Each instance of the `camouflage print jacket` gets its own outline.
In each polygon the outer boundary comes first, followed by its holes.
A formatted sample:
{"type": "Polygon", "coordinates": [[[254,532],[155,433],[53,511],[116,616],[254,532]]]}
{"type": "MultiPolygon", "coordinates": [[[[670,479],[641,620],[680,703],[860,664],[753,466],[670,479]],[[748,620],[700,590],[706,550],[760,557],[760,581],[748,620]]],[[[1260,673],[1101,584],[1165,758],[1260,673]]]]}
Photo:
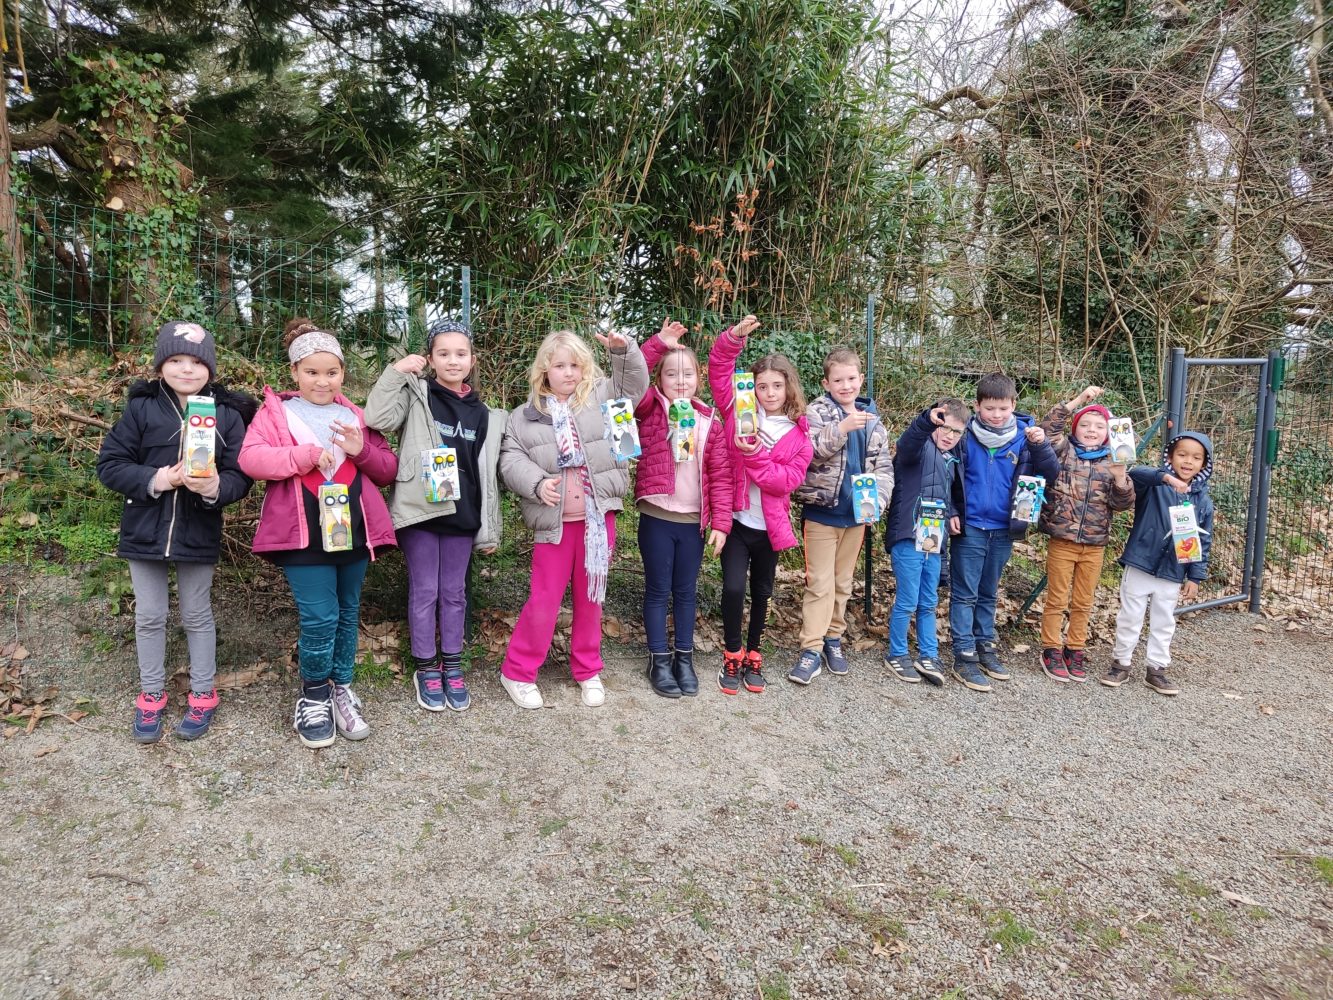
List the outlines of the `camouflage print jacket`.
{"type": "MultiPolygon", "coordinates": [[[[793,499],[799,502],[824,507],[836,507],[847,463],[847,435],[839,426],[845,414],[836,402],[825,394],[812,400],[807,406],[806,415],[810,429],[809,434],[813,447],[813,457],[804,481],[793,494],[793,499]]],[[[857,398],[857,408],[875,414],[866,426],[865,471],[876,475],[881,511],[887,507],[893,486],[893,473],[890,436],[886,427],[876,414],[874,403],[867,398],[857,398]]]]}
{"type": "Polygon", "coordinates": [[[1040,422],[1060,462],[1060,473],[1053,487],[1048,489],[1040,516],[1039,529],[1054,538],[1092,546],[1104,546],[1108,542],[1111,522],[1115,512],[1129,510],[1134,506],[1135,490],[1127,475],[1124,488],[1115,485],[1110,456],[1089,460],[1080,458],[1066,433],[1070,411],[1062,404],[1057,404],[1040,422]]]}

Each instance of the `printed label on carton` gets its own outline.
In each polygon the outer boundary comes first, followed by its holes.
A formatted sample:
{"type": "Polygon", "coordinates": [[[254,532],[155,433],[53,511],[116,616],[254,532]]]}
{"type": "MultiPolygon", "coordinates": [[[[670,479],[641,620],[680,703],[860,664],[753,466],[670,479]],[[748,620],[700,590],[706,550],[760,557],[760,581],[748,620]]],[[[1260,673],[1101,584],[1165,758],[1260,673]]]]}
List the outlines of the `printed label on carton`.
{"type": "Polygon", "coordinates": [[[458,499],[461,491],[456,449],[449,447],[441,447],[421,452],[422,476],[427,502],[436,503],[458,499]]]}
{"type": "Polygon", "coordinates": [[[733,374],[734,402],[734,409],[736,432],[739,436],[755,436],[758,432],[758,421],[757,398],[755,394],[755,380],[752,372],[737,372],[733,374]]]}
{"type": "Polygon", "coordinates": [[[1169,514],[1174,550],[1178,563],[1184,564],[1201,562],[1203,558],[1200,532],[1193,504],[1186,503],[1169,507],[1169,514]]]}
{"type": "Polygon", "coordinates": [[[924,553],[939,553],[943,547],[945,535],[945,522],[947,515],[947,507],[942,501],[922,499],[918,503],[917,515],[915,521],[915,549],[924,553]]]}
{"type": "Polygon", "coordinates": [[[1044,499],[1045,479],[1039,476],[1019,476],[1016,483],[1011,514],[1012,519],[1037,524],[1044,499]]]}
{"type": "Polygon", "coordinates": [[[668,415],[674,461],[678,463],[693,460],[695,456],[697,441],[696,435],[697,413],[688,397],[671,400],[668,415]]]}
{"type": "Polygon", "coordinates": [[[349,491],[347,485],[336,483],[324,483],[319,487],[318,500],[320,511],[320,527],[323,551],[328,552],[346,551],[353,548],[352,525],[349,491]]]}
{"type": "Polygon", "coordinates": [[[852,482],[853,496],[853,507],[858,524],[873,524],[879,520],[879,499],[877,479],[874,474],[863,474],[854,477],[852,482]]]}
{"type": "Polygon", "coordinates": [[[1134,461],[1136,450],[1131,418],[1121,417],[1113,417],[1108,424],[1109,430],[1109,448],[1112,461],[1118,464],[1128,464],[1134,461]]]}
{"type": "Polygon", "coordinates": [[[640,457],[641,447],[633,403],[628,398],[618,398],[605,401],[601,405],[604,417],[605,430],[604,435],[611,443],[612,456],[618,461],[625,461],[640,457]]]}
{"type": "Polygon", "coordinates": [[[210,478],[216,475],[216,403],[211,397],[199,396],[188,396],[182,435],[182,454],[186,475],[192,478],[210,478]]]}

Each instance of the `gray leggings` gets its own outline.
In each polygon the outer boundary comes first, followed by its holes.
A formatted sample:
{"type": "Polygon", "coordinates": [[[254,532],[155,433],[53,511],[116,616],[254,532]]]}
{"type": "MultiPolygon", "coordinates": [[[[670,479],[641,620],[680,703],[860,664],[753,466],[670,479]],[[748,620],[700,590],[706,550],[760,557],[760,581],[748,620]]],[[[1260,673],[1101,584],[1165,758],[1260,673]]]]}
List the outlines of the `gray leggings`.
{"type": "MultiPolygon", "coordinates": [[[[165,657],[166,645],[166,629],[169,607],[169,567],[174,564],[166,561],[128,560],[136,601],[136,635],[141,690],[148,692],[163,691],[166,683],[165,657]]],[[[215,568],[213,564],[175,562],[181,619],[189,648],[191,689],[198,694],[213,690],[216,669],[216,634],[211,602],[211,585],[215,568]]]]}

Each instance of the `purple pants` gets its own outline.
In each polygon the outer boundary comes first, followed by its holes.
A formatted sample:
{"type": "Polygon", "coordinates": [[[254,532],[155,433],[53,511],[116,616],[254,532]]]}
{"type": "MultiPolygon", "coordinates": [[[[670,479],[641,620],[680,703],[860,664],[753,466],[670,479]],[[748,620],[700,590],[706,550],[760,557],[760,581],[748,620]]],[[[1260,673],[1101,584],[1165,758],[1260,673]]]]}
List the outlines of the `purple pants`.
{"type": "MultiPolygon", "coordinates": [[[[572,584],[573,597],[570,667],[574,680],[582,681],[598,675],[604,666],[601,656],[601,627],[602,605],[588,599],[583,521],[564,522],[560,543],[536,543],[533,549],[530,595],[519,616],[500,672],[512,680],[534,683],[550,648],[565,592],[572,584]]],[[[606,514],[608,540],[613,551],[615,539],[615,514],[606,514]]]]}
{"type": "Polygon", "coordinates": [[[466,579],[474,540],[471,536],[438,534],[427,529],[407,527],[397,530],[397,538],[406,562],[408,582],[408,622],[412,655],[419,658],[434,657],[437,652],[455,653],[462,652],[466,609],[466,579]],[[437,621],[439,641],[436,645],[437,621]]]}

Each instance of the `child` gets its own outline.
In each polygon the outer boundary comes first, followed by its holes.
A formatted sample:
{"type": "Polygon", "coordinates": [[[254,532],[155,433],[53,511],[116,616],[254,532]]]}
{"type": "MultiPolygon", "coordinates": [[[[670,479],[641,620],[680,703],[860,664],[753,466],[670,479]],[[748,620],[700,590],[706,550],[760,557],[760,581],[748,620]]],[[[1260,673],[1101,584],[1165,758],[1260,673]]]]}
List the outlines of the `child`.
{"type": "Polygon", "coordinates": [[[934,686],[943,686],[944,676],[939,665],[936,614],[944,535],[959,533],[958,511],[962,508],[960,465],[969,412],[961,399],[947,398],[921,413],[898,439],[894,461],[894,485],[886,521],[885,546],[889,550],[895,581],[895,598],[890,621],[888,647],[884,658],[887,668],[900,680],[917,684],[923,678],[934,686]],[[914,663],[908,659],[908,628],[915,616],[919,657],[914,663]]]}
{"type": "Polygon", "coordinates": [[[539,709],[544,703],[535,681],[550,648],[565,590],[573,586],[573,611],[570,667],[585,706],[598,707],[605,702],[600,644],[602,607],[615,537],[615,512],[622,509],[630,475],[612,452],[612,442],[605,438],[601,402],[624,397],[637,403],[648,387],[648,371],[637,343],[618,333],[597,337],[611,351],[612,375],[604,378],[586,342],[568,330],[546,336],[530,368],[530,400],[510,414],[499,462],[504,483],[520,497],[524,521],[534,532],[530,594],[519,617],[501,668],[501,684],[520,708],[539,709]]]}
{"type": "Polygon", "coordinates": [[[725,429],[714,409],[697,398],[699,379],[698,360],[693,350],[680,344],[685,327],[669,319],[642,347],[646,364],[653,373],[653,383],[636,410],[643,451],[637,470],[635,492],[639,514],[638,541],[644,565],[644,620],[649,652],[648,678],[654,691],[664,697],[696,696],[699,686],[693,663],[693,639],[698,575],[704,552],[704,533],[715,558],[721,550],[732,527],[732,489],[725,429]],[[674,400],[690,401],[682,416],[688,425],[678,430],[670,417],[674,400]],[[674,651],[669,653],[666,626],[668,595],[671,599],[675,636],[674,651]]]}
{"type": "Polygon", "coordinates": [[[346,369],[338,340],[303,317],[288,322],[284,341],[297,391],[278,393],[265,386],[263,406],[248,430],[239,460],[244,472],[268,483],[252,549],[283,568],[301,620],[298,647],[302,689],[295,708],[293,725],[303,745],[313,748],[330,746],[339,734],[350,740],[364,740],[371,731],[360,712],[361,701],[351,689],[357,648],[361,586],[375,548],[396,544],[389,513],[378,488],[393,483],[398,461],[381,434],[366,427],[361,411],[341,394],[346,369]],[[346,524],[322,530],[320,488],[325,482],[346,486],[346,524]]]}
{"type": "Polygon", "coordinates": [[[749,315],[717,337],[709,356],[709,380],[715,402],[722,411],[730,454],[734,523],[721,554],[723,577],[722,609],[725,647],[718,683],[723,694],[736,695],[742,683],[752,693],[765,690],[760,646],[775,578],[778,552],[798,545],[790,520],[790,493],[803,481],[812,455],[803,394],[797,372],[789,360],[780,354],[769,354],[755,363],[752,370],[757,408],[757,433],[738,434],[734,372],[748,335],[760,325],[755,316],[749,315]],[[751,611],[744,653],[741,632],[747,572],[750,579],[751,611]]]}
{"type": "Polygon", "coordinates": [[[464,711],[471,705],[462,667],[467,575],[473,550],[491,555],[500,543],[501,521],[496,473],[506,411],[488,408],[468,381],[477,366],[470,330],[453,320],[440,320],[427,330],[424,354],[411,354],[387,367],[371,391],[365,409],[367,427],[398,435],[398,473],[390,494],[389,507],[408,573],[408,624],[417,703],[428,712],[464,711]],[[456,472],[459,495],[432,500],[424,464],[433,450],[451,448],[453,455],[440,455],[456,472]]]}
{"type": "Polygon", "coordinates": [[[990,692],[988,678],[1007,681],[1012,676],[1000,660],[994,625],[999,578],[1010,556],[1014,538],[1023,536],[1029,524],[1011,516],[1019,476],[1036,475],[1053,484],[1060,466],[1043,432],[1028,414],[1016,413],[1017,391],[1014,381],[1000,373],[991,373],[978,380],[976,411],[964,436],[962,533],[953,540],[950,570],[950,625],[955,677],[972,691],[990,692]]]}
{"type": "Polygon", "coordinates": [[[1215,508],[1206,486],[1213,472],[1211,440],[1203,433],[1185,432],[1172,439],[1164,451],[1162,468],[1136,467],[1129,474],[1135,488],[1135,521],[1120,562],[1125,568],[1121,584],[1112,666],[1099,681],[1107,687],[1118,687],[1129,679],[1131,658],[1140,638],[1145,614],[1151,604],[1151,617],[1147,653],[1146,684],[1156,692],[1173,697],[1180,689],[1166,677],[1165,670],[1170,664],[1170,644],[1175,628],[1175,610],[1179,600],[1194,600],[1207,573],[1215,508]],[[1178,562],[1170,508],[1192,505],[1199,532],[1200,562],[1178,562]]]}
{"type": "Polygon", "coordinates": [[[795,491],[795,498],[803,502],[802,527],[806,564],[799,657],[787,679],[805,686],[821,673],[823,662],[835,676],[848,673],[848,664],[840,645],[846,627],[845,614],[866,529],[855,510],[852,480],[867,472],[875,474],[879,507],[871,513],[877,521],[893,489],[893,471],[888,430],[877,416],[873,401],[858,396],[864,381],[856,352],[838,347],[824,359],[822,386],[827,394],[811,401],[806,411],[814,454],[803,484],[795,491]]]}
{"type": "Polygon", "coordinates": [[[1077,396],[1053,408],[1040,423],[1060,462],[1059,476],[1048,484],[1040,518],[1040,529],[1050,536],[1047,553],[1047,589],[1041,627],[1042,667],[1047,676],[1060,683],[1087,681],[1085,651],[1089,619],[1114,513],[1132,508],[1135,492],[1124,465],[1113,462],[1109,449],[1110,411],[1094,402],[1105,390],[1090,385],[1077,396]],[[1068,638],[1061,644],[1061,630],[1066,606],[1069,610],[1068,638]]]}
{"type": "Polygon", "coordinates": [[[153,364],[160,380],[133,384],[122,416],[104,439],[97,461],[98,478],[106,487],[125,496],[117,553],[128,561],[135,595],[136,638],[141,690],[137,698],[132,733],[138,743],[154,743],[162,737],[167,706],[165,660],[170,565],[175,564],[181,615],[190,655],[190,689],[187,712],[173,732],[184,741],[206,736],[220,700],[214,686],[216,663],[216,633],[211,604],[211,585],[220,550],[224,507],[246,496],[253,482],[236,464],[245,429],[257,406],[250,396],[229,391],[215,381],[217,364],[213,337],[198,324],[172,321],[159,328],[153,364]],[[184,412],[190,395],[211,396],[216,409],[214,430],[214,470],[203,476],[187,474],[182,458],[184,412]]]}

